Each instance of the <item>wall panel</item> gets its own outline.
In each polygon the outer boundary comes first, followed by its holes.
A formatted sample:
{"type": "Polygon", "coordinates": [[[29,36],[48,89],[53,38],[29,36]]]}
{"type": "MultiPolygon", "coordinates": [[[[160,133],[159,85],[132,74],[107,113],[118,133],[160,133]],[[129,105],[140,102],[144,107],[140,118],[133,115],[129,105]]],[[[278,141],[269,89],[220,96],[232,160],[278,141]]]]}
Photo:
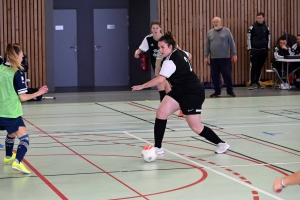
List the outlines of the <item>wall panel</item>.
{"type": "Polygon", "coordinates": [[[265,19],[271,31],[271,49],[262,75],[262,79],[271,79],[273,74],[269,73],[265,73],[265,69],[270,67],[270,61],[273,55],[273,50],[279,37],[287,30],[287,32],[294,35],[300,34],[300,14],[298,11],[300,4],[300,0],[159,0],[159,19],[161,22],[163,32],[168,30],[172,31],[180,47],[185,50],[191,52],[193,56],[192,61],[193,66],[196,73],[203,82],[211,82],[209,69],[204,63],[204,50],[206,42],[206,32],[212,28],[211,21],[213,17],[218,16],[222,18],[223,26],[228,27],[232,32],[236,45],[238,53],[238,61],[233,66],[232,76],[234,85],[242,85],[249,81],[250,58],[247,49],[247,32],[249,27],[255,22],[256,14],[261,11],[265,13],[265,19]]]}
{"type": "Polygon", "coordinates": [[[45,23],[44,4],[44,0],[0,0],[0,55],[3,57],[5,53],[5,49],[8,43],[20,43],[22,49],[24,53],[28,56],[29,66],[29,70],[27,76],[31,81],[28,85],[28,87],[37,87],[46,84],[45,49],[45,23]]]}

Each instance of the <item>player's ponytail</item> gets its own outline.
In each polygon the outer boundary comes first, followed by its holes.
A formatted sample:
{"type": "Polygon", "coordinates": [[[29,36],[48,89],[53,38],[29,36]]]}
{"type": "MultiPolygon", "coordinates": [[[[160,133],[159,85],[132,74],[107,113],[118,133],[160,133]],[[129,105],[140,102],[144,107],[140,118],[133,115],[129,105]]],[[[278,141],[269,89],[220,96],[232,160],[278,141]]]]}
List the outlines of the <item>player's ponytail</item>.
{"type": "Polygon", "coordinates": [[[168,43],[168,46],[172,45],[172,49],[174,50],[177,46],[176,42],[171,31],[167,31],[158,41],[164,41],[167,45],[168,43]]]}
{"type": "Polygon", "coordinates": [[[23,70],[23,66],[22,68],[21,63],[18,59],[18,55],[23,52],[21,50],[18,46],[13,46],[12,44],[8,44],[6,50],[6,58],[7,60],[10,64],[10,66],[15,72],[20,69],[23,70]]]}

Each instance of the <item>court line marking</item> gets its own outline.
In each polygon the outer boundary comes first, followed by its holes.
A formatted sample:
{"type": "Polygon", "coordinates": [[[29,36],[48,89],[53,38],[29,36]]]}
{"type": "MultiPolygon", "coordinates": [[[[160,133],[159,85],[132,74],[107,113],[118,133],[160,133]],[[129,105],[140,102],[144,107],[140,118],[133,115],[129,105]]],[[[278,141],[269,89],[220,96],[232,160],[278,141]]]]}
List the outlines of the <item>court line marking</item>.
{"type": "MultiPolygon", "coordinates": [[[[211,168],[194,161],[178,154],[169,150],[164,148],[164,152],[165,151],[175,156],[185,160],[196,165],[201,167],[205,169],[215,173],[231,180],[241,184],[247,187],[255,190],[264,194],[277,200],[285,200],[281,198],[267,192],[258,188],[248,184],[244,182],[231,177],[225,174],[215,170],[211,168]]],[[[148,142],[148,141],[134,135],[124,131],[122,132],[127,135],[136,139],[152,145],[152,143],[148,142]]]]}
{"type": "MultiPolygon", "coordinates": [[[[290,123],[284,124],[285,122],[280,123],[280,124],[277,122],[270,122],[269,124],[261,122],[257,123],[252,123],[253,126],[249,125],[247,125],[245,124],[246,123],[241,123],[241,125],[231,126],[229,126],[233,124],[220,124],[223,126],[230,125],[227,127],[231,128],[248,127],[266,126],[285,126],[296,125],[300,125],[298,121],[294,123],[290,123]]],[[[49,125],[45,124],[43,125],[39,125],[37,126],[44,127],[52,127],[69,126],[74,126],[91,125],[101,125],[105,124],[109,125],[114,124],[115,126],[115,123],[107,123],[103,122],[105,123],[94,123],[70,124],[59,124],[49,125]]],[[[120,124],[140,124],[140,122],[120,122],[120,124]]],[[[173,121],[178,123],[178,120],[168,120],[168,122],[173,122],[173,121]]],[[[175,124],[169,124],[172,126],[177,125],[175,124]]],[[[26,126],[29,127],[35,127],[33,126],[26,126]]],[[[186,129],[189,130],[191,129],[186,129]]]]}

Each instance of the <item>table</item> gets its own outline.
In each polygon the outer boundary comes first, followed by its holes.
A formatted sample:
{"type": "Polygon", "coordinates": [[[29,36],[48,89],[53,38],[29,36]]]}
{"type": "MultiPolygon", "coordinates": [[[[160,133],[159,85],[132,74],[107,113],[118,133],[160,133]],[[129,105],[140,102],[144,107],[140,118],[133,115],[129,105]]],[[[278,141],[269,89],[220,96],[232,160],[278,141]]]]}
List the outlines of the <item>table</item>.
{"type": "MultiPolygon", "coordinates": [[[[284,67],[284,63],[296,62],[300,62],[300,59],[276,59],[276,61],[282,62],[282,71],[284,67]]],[[[289,70],[289,66],[287,63],[287,74],[286,72],[287,79],[287,83],[290,85],[289,80],[289,75],[290,77],[289,70]]],[[[288,90],[290,90],[290,87],[289,88],[288,90]]]]}

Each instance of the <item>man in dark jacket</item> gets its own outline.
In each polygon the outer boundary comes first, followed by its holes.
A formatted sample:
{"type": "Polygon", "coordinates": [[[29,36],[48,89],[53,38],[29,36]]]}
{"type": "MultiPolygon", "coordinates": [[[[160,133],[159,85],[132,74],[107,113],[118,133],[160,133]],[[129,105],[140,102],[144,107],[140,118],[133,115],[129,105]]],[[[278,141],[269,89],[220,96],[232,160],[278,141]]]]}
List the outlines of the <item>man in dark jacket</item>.
{"type": "Polygon", "coordinates": [[[270,50],[270,31],[266,24],[264,20],[264,16],[265,16],[263,12],[259,12],[256,16],[256,22],[251,26],[250,27],[248,31],[248,38],[247,42],[248,46],[247,50],[248,49],[250,53],[251,71],[251,80],[249,90],[252,90],[257,88],[259,89],[263,89],[263,88],[259,83],[261,72],[268,55],[268,50],[270,50]]]}

